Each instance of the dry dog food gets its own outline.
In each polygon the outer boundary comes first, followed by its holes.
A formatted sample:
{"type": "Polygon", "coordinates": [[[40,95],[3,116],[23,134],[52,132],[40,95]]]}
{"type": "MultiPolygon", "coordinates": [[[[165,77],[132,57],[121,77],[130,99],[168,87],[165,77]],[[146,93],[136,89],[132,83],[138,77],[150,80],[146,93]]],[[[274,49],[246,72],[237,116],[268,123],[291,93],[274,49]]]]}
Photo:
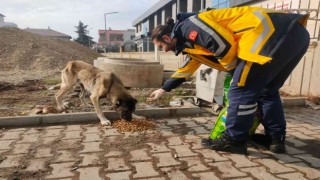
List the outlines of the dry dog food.
{"type": "Polygon", "coordinates": [[[133,119],[132,121],[120,120],[118,120],[114,121],[112,125],[116,128],[117,128],[119,132],[139,132],[147,130],[151,130],[155,128],[156,126],[156,125],[153,121],[145,119],[142,120],[138,119],[133,119]]]}

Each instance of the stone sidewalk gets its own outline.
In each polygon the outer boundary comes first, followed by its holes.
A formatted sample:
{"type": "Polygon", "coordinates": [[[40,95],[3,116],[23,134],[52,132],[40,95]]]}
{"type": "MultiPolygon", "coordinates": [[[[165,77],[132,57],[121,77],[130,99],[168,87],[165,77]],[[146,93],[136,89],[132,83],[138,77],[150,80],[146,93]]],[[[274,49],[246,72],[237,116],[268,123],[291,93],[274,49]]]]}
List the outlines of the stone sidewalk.
{"type": "Polygon", "coordinates": [[[303,108],[288,108],[286,112],[287,122],[287,154],[274,154],[255,144],[249,143],[248,155],[241,155],[218,152],[201,148],[200,139],[208,136],[216,118],[205,114],[193,117],[178,117],[155,119],[158,126],[156,130],[142,133],[119,133],[116,129],[102,127],[98,124],[84,124],[13,128],[0,129],[0,179],[81,179],[85,180],[106,179],[152,179],[156,180],[167,179],[185,180],[190,179],[244,179],[320,179],[320,111],[303,108]]]}

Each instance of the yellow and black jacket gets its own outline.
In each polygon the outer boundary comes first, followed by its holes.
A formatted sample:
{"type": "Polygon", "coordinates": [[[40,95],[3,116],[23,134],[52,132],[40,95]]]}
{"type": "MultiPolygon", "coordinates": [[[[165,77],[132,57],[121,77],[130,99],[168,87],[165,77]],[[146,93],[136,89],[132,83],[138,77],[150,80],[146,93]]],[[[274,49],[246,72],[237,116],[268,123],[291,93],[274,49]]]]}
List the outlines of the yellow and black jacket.
{"type": "MultiPolygon", "coordinates": [[[[245,6],[246,7],[239,7],[213,10],[196,14],[178,14],[177,21],[171,35],[172,38],[177,38],[176,51],[176,56],[182,52],[188,56],[183,67],[179,68],[173,76],[164,84],[163,89],[169,91],[178,86],[194,73],[201,64],[205,64],[213,68],[223,71],[229,71],[235,69],[239,59],[247,61],[247,64],[243,71],[244,77],[248,73],[252,63],[258,63],[262,65],[272,60],[270,55],[272,51],[276,51],[277,47],[277,43],[294,25],[301,25],[305,26],[309,15],[290,14],[262,8],[245,6]]],[[[244,81],[237,84],[240,86],[245,86],[245,77],[244,81]]]]}

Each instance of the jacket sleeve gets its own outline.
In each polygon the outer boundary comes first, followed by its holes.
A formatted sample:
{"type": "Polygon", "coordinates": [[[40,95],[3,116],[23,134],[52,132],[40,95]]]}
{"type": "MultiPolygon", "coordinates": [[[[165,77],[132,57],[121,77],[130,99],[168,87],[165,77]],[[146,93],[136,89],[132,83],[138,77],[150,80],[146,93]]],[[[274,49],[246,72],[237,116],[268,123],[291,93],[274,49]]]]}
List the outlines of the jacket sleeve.
{"type": "Polygon", "coordinates": [[[187,56],[186,57],[186,58],[183,65],[166,81],[162,87],[166,92],[170,92],[173,89],[177,87],[187,80],[186,79],[190,78],[198,68],[201,64],[199,62],[192,59],[187,56]]]}

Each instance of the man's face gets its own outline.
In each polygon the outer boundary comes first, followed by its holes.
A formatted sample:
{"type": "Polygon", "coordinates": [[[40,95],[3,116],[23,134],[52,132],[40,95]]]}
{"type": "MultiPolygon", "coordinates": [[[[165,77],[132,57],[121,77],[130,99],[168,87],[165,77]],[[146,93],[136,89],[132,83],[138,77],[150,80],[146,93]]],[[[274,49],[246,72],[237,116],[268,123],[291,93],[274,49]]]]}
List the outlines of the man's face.
{"type": "Polygon", "coordinates": [[[175,50],[176,43],[175,39],[171,39],[168,35],[164,35],[161,39],[162,40],[158,40],[154,39],[153,42],[158,48],[159,49],[161,49],[165,51],[165,52],[172,51],[174,52],[175,50]]]}

